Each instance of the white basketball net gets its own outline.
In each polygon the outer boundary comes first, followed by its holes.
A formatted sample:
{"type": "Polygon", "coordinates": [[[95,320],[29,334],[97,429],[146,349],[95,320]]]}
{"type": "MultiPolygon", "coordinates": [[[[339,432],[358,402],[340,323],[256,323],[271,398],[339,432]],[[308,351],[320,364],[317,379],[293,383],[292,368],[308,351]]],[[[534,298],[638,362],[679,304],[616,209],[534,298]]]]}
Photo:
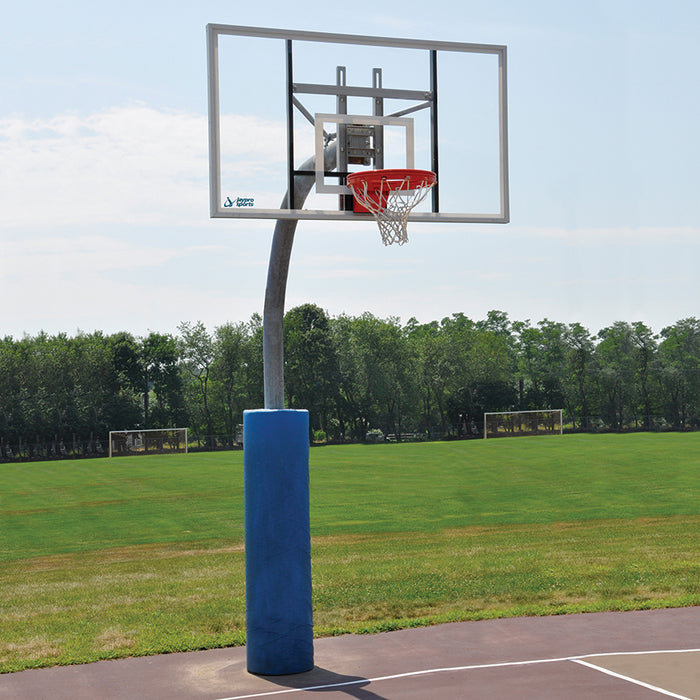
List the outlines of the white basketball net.
{"type": "Polygon", "coordinates": [[[389,245],[395,243],[402,245],[407,242],[407,222],[411,210],[427,196],[434,183],[422,182],[417,186],[411,183],[408,175],[399,187],[394,186],[390,187],[383,180],[379,189],[369,189],[367,181],[349,185],[355,199],[373,214],[378,224],[384,245],[389,245]]]}

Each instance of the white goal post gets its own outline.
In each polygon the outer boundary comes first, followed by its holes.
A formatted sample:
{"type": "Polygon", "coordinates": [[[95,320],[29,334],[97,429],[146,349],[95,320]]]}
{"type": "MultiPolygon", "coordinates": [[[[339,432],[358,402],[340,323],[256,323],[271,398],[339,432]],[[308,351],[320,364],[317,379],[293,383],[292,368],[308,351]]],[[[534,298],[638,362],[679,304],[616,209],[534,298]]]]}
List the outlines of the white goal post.
{"type": "Polygon", "coordinates": [[[535,435],[563,435],[563,409],[547,409],[543,410],[510,411],[502,412],[484,412],[484,439],[491,437],[501,437],[535,435]]]}
{"type": "Polygon", "coordinates": [[[117,456],[173,453],[188,453],[188,428],[169,428],[167,429],[139,429],[109,432],[109,457],[117,456]]]}

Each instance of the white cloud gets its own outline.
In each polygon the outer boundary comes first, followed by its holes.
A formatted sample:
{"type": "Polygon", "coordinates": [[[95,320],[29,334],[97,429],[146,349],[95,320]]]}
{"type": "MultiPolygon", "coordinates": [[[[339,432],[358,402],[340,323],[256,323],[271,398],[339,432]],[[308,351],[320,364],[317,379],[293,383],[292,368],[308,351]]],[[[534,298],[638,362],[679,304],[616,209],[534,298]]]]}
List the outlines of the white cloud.
{"type": "MultiPolygon", "coordinates": [[[[21,228],[54,225],[87,225],[97,223],[199,225],[208,218],[208,174],[207,119],[205,115],[160,110],[134,103],[88,115],[66,114],[30,121],[15,117],[0,119],[0,226],[21,228]]],[[[265,164],[279,159],[279,153],[272,148],[270,134],[283,130],[283,125],[251,122],[251,118],[232,115],[224,118],[224,128],[228,136],[223,145],[224,156],[255,164],[264,170],[265,164]],[[261,138],[244,140],[235,135],[257,133],[261,138]]]]}
{"type": "MultiPolygon", "coordinates": [[[[202,319],[209,327],[229,320],[245,320],[262,305],[267,257],[274,221],[209,221],[208,212],[207,120],[204,115],[155,109],[135,103],[87,115],[65,114],[44,119],[0,118],[0,299],[0,334],[75,329],[174,330],[178,321],[202,319]]],[[[697,227],[616,227],[417,225],[411,228],[409,246],[385,249],[373,224],[303,221],[295,242],[287,307],[313,300],[334,314],[370,312],[432,320],[460,310],[477,319],[493,308],[503,308],[514,318],[576,320],[597,329],[618,319],[643,319],[657,330],[683,316],[697,315],[698,277],[696,270],[700,232],[697,227]]],[[[280,162],[280,124],[227,115],[223,148],[229,163],[254,163],[242,172],[273,190],[265,178],[280,162]]],[[[278,203],[283,193],[279,189],[272,197],[278,203]]]]}
{"type": "Polygon", "coordinates": [[[675,225],[663,226],[602,226],[598,227],[584,226],[573,228],[554,226],[519,226],[511,224],[507,229],[509,235],[530,236],[542,239],[551,238],[572,244],[582,244],[589,245],[593,243],[623,244],[638,243],[657,243],[661,241],[696,241],[700,236],[700,228],[695,226],[679,226],[675,225]]]}
{"type": "Polygon", "coordinates": [[[11,263],[0,274],[0,279],[4,275],[15,277],[33,275],[49,266],[65,265],[77,270],[93,270],[104,272],[109,270],[132,269],[157,264],[161,265],[173,258],[185,256],[190,253],[192,249],[158,246],[142,243],[134,244],[114,237],[95,235],[50,236],[49,237],[35,236],[4,242],[3,260],[11,263]]]}
{"type": "Polygon", "coordinates": [[[150,329],[173,332],[180,321],[200,318],[212,326],[230,319],[245,319],[260,306],[259,285],[249,284],[246,276],[263,279],[264,263],[243,255],[233,256],[229,247],[221,243],[184,245],[176,241],[173,245],[145,242],[142,237],[126,239],[108,235],[63,235],[5,238],[0,244],[0,335],[9,334],[19,337],[24,332],[33,334],[42,329],[51,332],[100,329],[109,332],[126,329],[141,335],[150,329]],[[207,272],[211,273],[211,258],[225,258],[232,279],[218,277],[215,284],[206,284],[207,272]]]}

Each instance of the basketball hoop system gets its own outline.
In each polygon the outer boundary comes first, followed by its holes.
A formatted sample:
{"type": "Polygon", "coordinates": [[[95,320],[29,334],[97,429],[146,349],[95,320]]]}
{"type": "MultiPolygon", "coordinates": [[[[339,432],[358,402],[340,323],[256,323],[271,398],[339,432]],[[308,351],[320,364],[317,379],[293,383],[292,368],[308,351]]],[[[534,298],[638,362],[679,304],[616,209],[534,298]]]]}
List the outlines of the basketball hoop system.
{"type": "Polygon", "coordinates": [[[207,74],[208,78],[210,217],[276,220],[265,292],[263,326],[264,409],[244,411],[245,541],[247,668],[251,674],[278,676],[302,673],[314,668],[309,487],[309,411],[285,407],[283,322],[287,281],[296,226],[300,220],[368,221],[370,212],[377,222],[384,245],[407,243],[407,221],[478,223],[505,223],[509,222],[506,55],[506,46],[446,41],[429,41],[215,24],[207,24],[207,74]],[[287,192],[279,209],[273,206],[266,171],[252,173],[229,139],[243,139],[257,155],[266,149],[259,128],[260,120],[286,122],[286,160],[280,152],[273,181],[286,184],[287,192]],[[478,178],[482,165],[492,169],[494,156],[498,166],[498,210],[465,199],[466,187],[458,187],[449,200],[450,210],[440,209],[439,190],[444,174],[457,171],[465,177],[478,178]],[[440,132],[463,113],[465,92],[470,93],[470,127],[460,134],[460,148],[450,148],[439,161],[440,132]],[[443,79],[460,81],[452,88],[438,92],[438,65],[446,53],[455,70],[441,73],[443,79]],[[371,82],[358,83],[354,75],[368,68],[365,56],[372,56],[371,82]],[[235,81],[242,62],[256,72],[251,81],[235,81]],[[489,144],[484,161],[468,157],[485,138],[489,144]],[[313,138],[314,154],[300,164],[301,156],[313,138]],[[383,64],[391,67],[388,86],[383,85],[383,64]],[[255,118],[231,121],[231,115],[244,113],[255,118]],[[274,87],[284,88],[284,99],[274,99],[274,87]],[[477,89],[490,75],[488,93],[477,89]],[[273,55],[286,59],[283,67],[269,59],[273,55]],[[397,65],[398,50],[407,62],[397,65]],[[497,132],[489,121],[496,115],[497,132]],[[305,203],[314,188],[312,203],[305,203]],[[428,170],[414,170],[415,163],[428,170]],[[450,115],[446,123],[438,115],[450,115]],[[275,41],[278,51],[269,51],[275,41]]]}
{"type": "Polygon", "coordinates": [[[436,175],[432,171],[409,169],[378,169],[354,173],[347,175],[347,185],[352,192],[354,200],[354,211],[358,213],[367,212],[372,213],[377,222],[384,245],[396,243],[402,245],[407,242],[407,222],[412,209],[423,201],[437,181],[436,175]]]}

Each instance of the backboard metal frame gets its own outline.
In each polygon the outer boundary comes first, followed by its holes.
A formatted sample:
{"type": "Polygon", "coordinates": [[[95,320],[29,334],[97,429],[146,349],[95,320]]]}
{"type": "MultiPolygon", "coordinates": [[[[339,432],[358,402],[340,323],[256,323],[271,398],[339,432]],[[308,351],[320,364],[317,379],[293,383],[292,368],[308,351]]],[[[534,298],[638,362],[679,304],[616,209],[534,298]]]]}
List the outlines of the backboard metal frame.
{"type": "MultiPolygon", "coordinates": [[[[496,55],[498,60],[498,138],[499,210],[485,213],[446,213],[438,211],[436,190],[431,212],[412,212],[409,220],[419,222],[487,223],[508,223],[510,219],[508,157],[507,52],[506,47],[501,45],[433,41],[289,30],[230,25],[207,24],[210,214],[211,218],[236,218],[310,220],[357,220],[361,216],[349,211],[318,209],[271,209],[252,207],[225,207],[222,188],[220,90],[219,63],[219,36],[238,36],[279,39],[286,42],[287,57],[287,90],[288,94],[287,127],[289,148],[288,191],[293,192],[295,171],[292,164],[293,110],[300,107],[294,92],[317,91],[321,86],[295,84],[292,72],[292,54],[294,42],[315,42],[426,50],[431,66],[432,85],[431,94],[417,94],[413,99],[425,101],[413,109],[431,109],[433,168],[440,179],[437,151],[437,100],[436,65],[438,52],[454,52],[496,55]]],[[[413,139],[409,120],[401,117],[415,110],[410,109],[400,114],[372,116],[364,115],[351,119],[345,115],[316,114],[314,119],[339,124],[393,124],[405,127],[407,138],[413,139]]],[[[324,172],[311,172],[320,188],[320,192],[342,192],[345,188],[341,185],[328,185],[324,183],[324,172]]],[[[320,139],[324,139],[323,128],[315,121],[317,153],[320,139]]],[[[410,159],[407,146],[407,166],[410,159]]],[[[388,91],[376,88],[383,93],[388,91]]]]}

